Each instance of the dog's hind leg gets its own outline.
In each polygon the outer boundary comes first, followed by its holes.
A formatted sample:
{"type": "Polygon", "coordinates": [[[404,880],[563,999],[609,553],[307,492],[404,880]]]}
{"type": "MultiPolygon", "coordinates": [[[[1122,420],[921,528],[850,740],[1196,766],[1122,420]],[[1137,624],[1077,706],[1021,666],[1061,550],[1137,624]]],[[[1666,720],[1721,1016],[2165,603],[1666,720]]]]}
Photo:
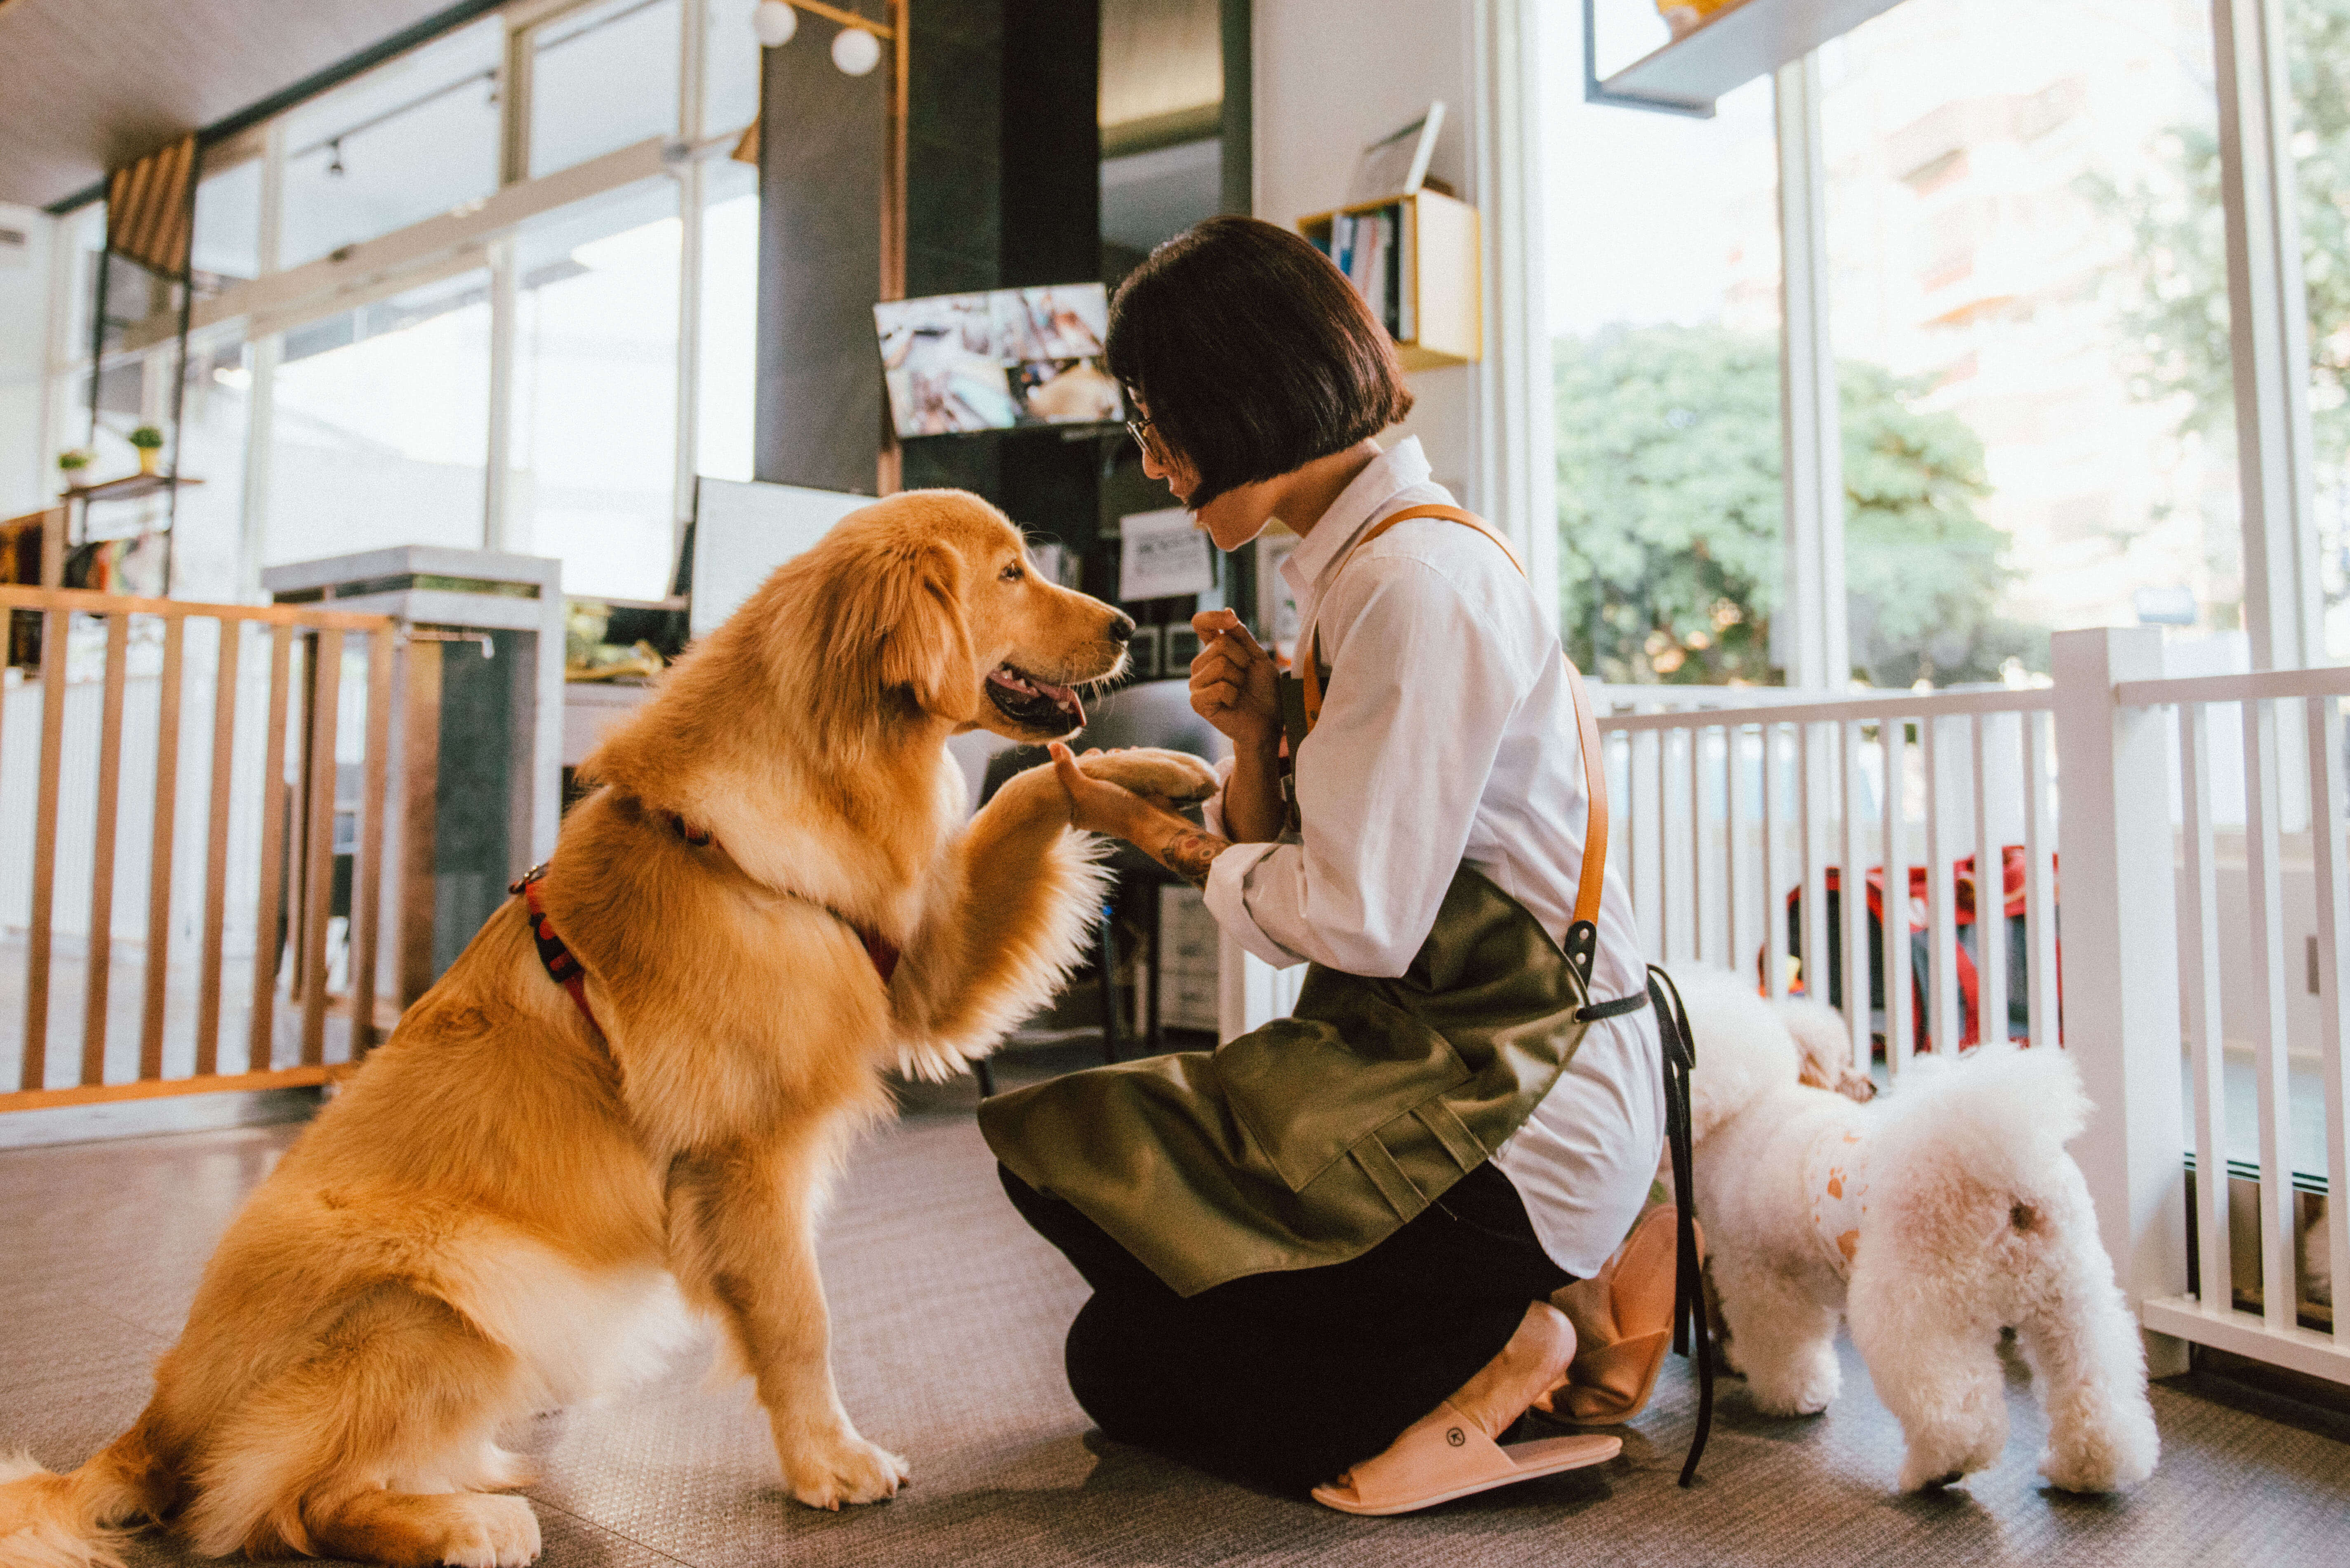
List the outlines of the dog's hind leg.
{"type": "Polygon", "coordinates": [[[1906,1492],[1948,1484],[1996,1462],[2008,1435],[2004,1382],[1996,1349],[2000,1325],[1962,1298],[1963,1291],[1946,1279],[1872,1260],[1866,1248],[1856,1262],[1847,1312],[1856,1345],[1867,1365],[1877,1394],[1901,1423],[1908,1447],[1898,1485],[1906,1492]]]}
{"type": "Polygon", "coordinates": [[[207,1436],[194,1468],[195,1493],[181,1525],[201,1550],[214,1555],[328,1554],[394,1564],[463,1564],[466,1568],[519,1568],[538,1555],[540,1537],[530,1504],[517,1497],[487,1495],[480,1489],[522,1484],[525,1467],[494,1445],[499,1425],[529,1407],[531,1381],[514,1352],[489,1340],[450,1304],[403,1284],[384,1284],[366,1293],[317,1334],[307,1355],[258,1387],[207,1436]]]}
{"type": "Polygon", "coordinates": [[[2116,1288],[2084,1192],[2078,1202],[2016,1203],[2012,1222],[2044,1244],[2028,1267],[2023,1289],[2029,1307],[2016,1325],[2019,1345],[2032,1366],[2049,1420],[2049,1445],[2039,1463],[2040,1472],[2060,1489],[2083,1492],[2108,1491],[2150,1476],[2159,1453],[2159,1440],[2147,1394],[2143,1348],[2137,1327],[2116,1288]]]}
{"type": "Polygon", "coordinates": [[[1723,1314],[1754,1405],[1766,1415],[1814,1415],[1827,1407],[1840,1391],[1841,1371],[1833,1345],[1839,1314],[1793,1282],[1762,1268],[1722,1267],[1723,1258],[1715,1259],[1723,1314]]]}

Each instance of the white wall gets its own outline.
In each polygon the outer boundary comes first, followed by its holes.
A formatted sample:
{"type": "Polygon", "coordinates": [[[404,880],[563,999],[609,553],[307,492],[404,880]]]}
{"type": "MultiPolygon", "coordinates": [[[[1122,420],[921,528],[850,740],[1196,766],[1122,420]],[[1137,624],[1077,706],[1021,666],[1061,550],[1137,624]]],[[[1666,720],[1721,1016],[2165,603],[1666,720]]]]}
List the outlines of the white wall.
{"type": "Polygon", "coordinates": [[[0,228],[24,234],[25,244],[0,244],[0,517],[15,516],[38,508],[54,494],[53,454],[42,452],[42,387],[47,331],[49,257],[56,223],[36,210],[0,202],[0,228]]]}
{"type": "MultiPolygon", "coordinates": [[[[1473,177],[1474,118],[1482,111],[1473,92],[1471,36],[1473,0],[1258,0],[1253,8],[1253,171],[1255,215],[1284,225],[1341,203],[1359,149],[1419,119],[1433,99],[1446,103],[1446,119],[1430,171],[1473,205],[1484,205],[1473,177]]],[[[1415,410],[1399,432],[1420,437],[1438,482],[1454,490],[1471,508],[1491,504],[1476,493],[1476,371],[1473,366],[1412,372],[1415,410]]]]}

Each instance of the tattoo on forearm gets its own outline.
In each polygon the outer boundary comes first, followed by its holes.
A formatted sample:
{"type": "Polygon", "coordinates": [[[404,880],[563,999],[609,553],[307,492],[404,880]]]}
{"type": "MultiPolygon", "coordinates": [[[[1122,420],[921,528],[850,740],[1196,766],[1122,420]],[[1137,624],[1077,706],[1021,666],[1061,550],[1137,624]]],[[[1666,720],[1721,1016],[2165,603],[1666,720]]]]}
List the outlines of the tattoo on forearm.
{"type": "Polygon", "coordinates": [[[1175,835],[1157,851],[1155,857],[1162,864],[1195,886],[1204,888],[1214,858],[1231,846],[1228,840],[1201,829],[1187,827],[1175,835]]]}

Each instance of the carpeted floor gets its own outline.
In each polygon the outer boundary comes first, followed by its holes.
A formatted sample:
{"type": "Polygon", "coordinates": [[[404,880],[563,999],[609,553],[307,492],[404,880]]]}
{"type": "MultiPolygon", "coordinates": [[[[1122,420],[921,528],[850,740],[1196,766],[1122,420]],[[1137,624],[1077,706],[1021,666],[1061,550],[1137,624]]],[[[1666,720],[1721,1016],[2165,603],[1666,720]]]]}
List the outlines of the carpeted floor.
{"type": "MultiPolygon", "coordinates": [[[[1011,1214],[972,1121],[969,1083],[910,1095],[904,1122],[859,1153],[826,1231],[825,1260],[843,1397],[863,1431],[911,1458],[916,1481],[895,1501],[831,1515],[799,1508],[780,1491],[764,1424],[743,1387],[705,1393],[706,1347],[688,1353],[661,1381],[609,1404],[545,1417],[521,1438],[546,1474],[533,1490],[552,1565],[736,1567],[800,1562],[916,1568],[930,1564],[1545,1564],[1586,1560],[1614,1564],[2166,1564],[2283,1568],[2350,1563],[2350,1441],[2324,1417],[2264,1417],[2227,1385],[2189,1377],[2156,1390],[2166,1458],[2152,1481],[2121,1500],[2080,1500],[2047,1490],[2033,1469],[2043,1426],[2019,1366],[2010,1379],[2013,1431],[2005,1462],[1962,1489],[1928,1499],[1892,1496],[1900,1435],[1848,1352],[1846,1393],[1825,1417],[1765,1420],[1731,1380],[1700,1486],[1683,1493],[1672,1482],[1695,1407],[1693,1385],[1678,1361],[1617,1462],[1394,1521],[1359,1520],[1235,1486],[1093,1434],[1060,1380],[1060,1336],[1083,1293],[1075,1274],[1011,1214]]],[[[287,1126],[0,1152],[0,1450],[24,1446],[53,1467],[74,1465],[134,1418],[148,1394],[150,1364],[175,1333],[211,1246],[243,1196],[300,1130],[287,1126]]],[[[140,1567],[193,1561],[174,1545],[149,1538],[132,1554],[140,1567]]]]}

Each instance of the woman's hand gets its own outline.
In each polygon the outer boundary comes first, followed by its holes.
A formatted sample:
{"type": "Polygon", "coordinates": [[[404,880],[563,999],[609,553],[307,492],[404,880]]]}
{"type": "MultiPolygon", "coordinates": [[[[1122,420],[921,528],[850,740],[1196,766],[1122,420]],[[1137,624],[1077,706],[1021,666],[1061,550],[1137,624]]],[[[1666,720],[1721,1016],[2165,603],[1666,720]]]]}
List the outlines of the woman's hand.
{"type": "Polygon", "coordinates": [[[1191,666],[1190,696],[1194,711],[1232,740],[1238,751],[1271,753],[1277,744],[1282,728],[1275,661],[1255,640],[1235,612],[1228,608],[1202,612],[1192,617],[1192,627],[1204,646],[1191,666]]]}

